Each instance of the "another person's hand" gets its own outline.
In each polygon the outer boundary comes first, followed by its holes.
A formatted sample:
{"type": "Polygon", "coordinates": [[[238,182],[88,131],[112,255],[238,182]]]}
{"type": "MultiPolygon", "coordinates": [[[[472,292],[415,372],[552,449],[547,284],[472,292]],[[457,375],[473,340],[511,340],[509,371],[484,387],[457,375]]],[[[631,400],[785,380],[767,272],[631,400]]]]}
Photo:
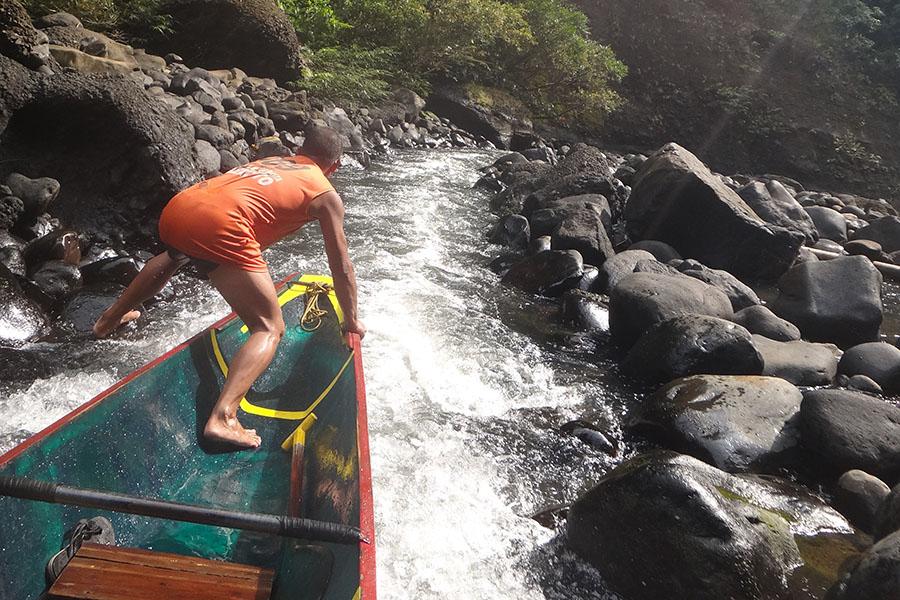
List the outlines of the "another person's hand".
{"type": "Polygon", "coordinates": [[[349,342],[349,333],[356,333],[359,337],[361,341],[364,337],[366,332],[366,328],[362,321],[358,319],[352,321],[345,324],[344,328],[344,332],[347,337],[349,342]]]}

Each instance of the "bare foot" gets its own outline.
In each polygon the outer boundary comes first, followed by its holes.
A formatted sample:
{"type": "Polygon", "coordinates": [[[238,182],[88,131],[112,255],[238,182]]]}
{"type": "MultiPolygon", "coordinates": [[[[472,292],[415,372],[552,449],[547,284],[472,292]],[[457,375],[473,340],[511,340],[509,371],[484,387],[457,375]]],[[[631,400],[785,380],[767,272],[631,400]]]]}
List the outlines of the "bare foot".
{"type": "Polygon", "coordinates": [[[123,325],[140,317],[141,313],[136,310],[131,310],[121,317],[117,322],[109,315],[105,312],[102,314],[93,327],[93,332],[96,338],[101,338],[105,337],[123,325]]]}
{"type": "Polygon", "coordinates": [[[204,436],[207,440],[227,443],[243,448],[256,448],[260,446],[261,442],[261,438],[256,433],[256,429],[244,429],[238,421],[236,417],[223,417],[213,415],[207,423],[204,430],[204,436]]]}

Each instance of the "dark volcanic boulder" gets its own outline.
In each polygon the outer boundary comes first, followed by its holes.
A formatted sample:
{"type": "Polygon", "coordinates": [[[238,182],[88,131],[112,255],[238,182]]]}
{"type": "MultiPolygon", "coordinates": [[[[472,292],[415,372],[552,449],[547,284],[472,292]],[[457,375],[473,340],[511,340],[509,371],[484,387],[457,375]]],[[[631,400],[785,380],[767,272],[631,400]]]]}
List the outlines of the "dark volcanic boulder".
{"type": "Polygon", "coordinates": [[[843,355],[838,366],[838,372],[849,377],[856,375],[864,375],[872,379],[887,393],[895,393],[900,390],[900,350],[895,346],[882,342],[869,342],[849,348],[843,355]]]}
{"type": "Polygon", "coordinates": [[[565,321],[574,325],[580,329],[593,330],[605,332],[609,330],[609,315],[608,298],[603,296],[578,289],[573,289],[565,292],[561,300],[561,318],[565,321]]]}
{"type": "Polygon", "coordinates": [[[754,305],[741,310],[735,313],[734,322],[744,327],[753,334],[757,334],[778,341],[793,341],[801,339],[801,334],[798,328],[791,323],[777,316],[767,307],[760,305],[754,305]]]}
{"type": "Polygon", "coordinates": [[[873,534],[876,541],[881,539],[899,530],[900,530],[900,484],[894,486],[883,500],[879,506],[875,518],[875,528],[873,534]]]}
{"type": "Polygon", "coordinates": [[[510,148],[510,140],[515,129],[527,129],[528,127],[503,114],[498,114],[468,98],[466,94],[458,90],[447,88],[437,88],[429,96],[425,108],[440,116],[448,119],[456,125],[473,134],[481,136],[488,140],[499,148],[506,149],[510,148]]]}
{"type": "Polygon", "coordinates": [[[847,346],[877,340],[883,316],[881,294],[882,276],[869,260],[860,256],[853,256],[824,261],[803,263],[793,267],[779,280],[780,294],[772,305],[773,312],[793,323],[799,328],[805,338],[815,341],[830,341],[842,346],[847,346]]]}
{"type": "Polygon", "coordinates": [[[592,205],[581,208],[568,209],[564,211],[561,221],[551,233],[551,249],[556,250],[577,250],[587,263],[595,265],[602,265],[606,259],[616,254],[607,235],[602,212],[592,205]]]}
{"type": "Polygon", "coordinates": [[[684,256],[696,259],[713,268],[723,269],[740,277],[776,278],[785,272],[796,259],[803,240],[801,235],[766,223],[755,214],[734,191],[729,188],[692,154],[676,144],[668,144],[647,160],[636,174],[632,191],[625,208],[627,230],[632,240],[653,239],[669,243],[684,256]]]}
{"type": "Polygon", "coordinates": [[[811,343],[799,340],[786,342],[776,341],[760,335],[753,335],[753,343],[762,356],[764,364],[762,373],[767,376],[780,377],[796,385],[811,386],[831,384],[836,375],[840,350],[832,344],[811,343]]]}
{"type": "Polygon", "coordinates": [[[703,315],[684,315],[658,323],[647,331],[630,350],[622,366],[625,371],[645,380],[656,382],[670,381],[677,378],[695,374],[756,375],[763,373],[763,359],[752,342],[751,334],[744,328],[729,321],[703,315]]]}
{"type": "Polygon", "coordinates": [[[900,530],[880,541],[864,553],[862,557],[848,575],[834,588],[829,596],[830,600],[900,600],[900,530]]]}
{"type": "Polygon", "coordinates": [[[732,472],[776,466],[784,453],[796,449],[799,443],[799,432],[794,424],[803,396],[795,386],[779,378],[752,376],[730,376],[698,375],[676,380],[661,389],[642,407],[640,429],[669,446],[692,455],[721,469],[732,472]]]}
{"type": "Polygon", "coordinates": [[[806,210],[814,222],[820,238],[834,241],[841,243],[847,241],[847,222],[839,212],[831,208],[816,206],[806,208],[806,210]]]}
{"type": "Polygon", "coordinates": [[[654,255],[644,250],[638,250],[630,249],[608,258],[600,267],[600,277],[598,283],[598,288],[604,291],[608,291],[616,287],[623,278],[633,273],[637,264],[642,261],[655,261],[654,255]]]}
{"type": "Polygon", "coordinates": [[[819,237],[815,225],[809,215],[795,198],[778,181],[772,180],[766,183],[757,181],[750,183],[739,190],[738,194],[751,209],[762,219],[768,223],[796,232],[804,236],[805,240],[810,243],[814,243],[819,237]]]}
{"type": "Polygon", "coordinates": [[[300,44],[290,20],[273,0],[165,0],[161,12],[171,15],[171,31],[152,42],[151,47],[160,54],[171,51],[177,52],[189,65],[197,65],[210,69],[226,69],[237,67],[254,76],[272,78],[282,83],[298,78],[302,67],[300,44]]]}
{"type": "Polygon", "coordinates": [[[650,253],[659,261],[663,263],[667,263],[671,260],[681,259],[682,257],[677,251],[668,244],[655,240],[644,240],[633,243],[629,246],[628,250],[643,250],[650,253]]]}
{"type": "Polygon", "coordinates": [[[728,297],[732,304],[734,310],[738,311],[748,307],[761,304],[759,297],[751,288],[726,271],[718,269],[712,269],[696,261],[686,259],[677,268],[686,275],[707,283],[723,291],[728,297]]]}
{"type": "Polygon", "coordinates": [[[498,223],[492,230],[489,236],[489,241],[496,244],[504,245],[515,251],[524,251],[528,246],[531,235],[529,223],[527,219],[520,215],[508,215],[500,219],[498,223]]]}
{"type": "Polygon", "coordinates": [[[842,473],[852,469],[860,469],[891,483],[895,482],[900,475],[900,407],[879,398],[856,392],[840,390],[813,390],[805,393],[801,409],[800,423],[805,450],[817,458],[819,464],[827,469],[842,473]]]}
{"type": "Polygon", "coordinates": [[[41,67],[49,62],[49,50],[47,36],[34,28],[26,10],[18,0],[4,0],[0,5],[0,53],[24,65],[34,69],[41,67]]]}
{"type": "Polygon", "coordinates": [[[756,502],[763,486],[730,475],[690,457],[667,452],[659,452],[639,456],[619,466],[573,504],[568,514],[568,545],[594,566],[615,591],[630,600],[658,600],[663,598],[701,600],[780,600],[788,597],[786,577],[801,561],[787,521],[764,503],[756,502]]]}
{"type": "Polygon", "coordinates": [[[192,152],[194,142],[192,128],[162,101],[147,95],[130,77],[109,75],[86,76],[67,72],[39,79],[24,93],[0,105],[0,134],[0,176],[5,177],[13,168],[34,179],[51,173],[61,186],[53,206],[53,215],[80,230],[110,230],[117,214],[132,222],[146,223],[149,211],[157,209],[174,195],[199,179],[192,152]]]}
{"type": "Polygon", "coordinates": [[[885,216],[874,221],[869,225],[858,230],[850,238],[854,240],[871,240],[879,243],[886,254],[900,250],[900,218],[893,216],[885,216]]]}
{"type": "Polygon", "coordinates": [[[881,480],[861,470],[851,470],[840,476],[835,494],[834,506],[854,524],[867,532],[873,532],[879,508],[890,493],[890,488],[881,480]]]}
{"type": "Polygon", "coordinates": [[[642,335],[654,325],[678,316],[696,314],[711,316],[731,320],[733,313],[730,302],[723,292],[700,281],[682,276],[648,273],[635,273],[622,279],[610,295],[610,326],[613,337],[622,345],[630,347],[642,335]]]}
{"type": "Polygon", "coordinates": [[[575,250],[561,251],[548,250],[529,257],[513,265],[501,281],[505,284],[511,285],[527,292],[538,294],[549,294],[569,280],[580,278],[583,272],[583,260],[580,254],[575,250]]]}
{"type": "Polygon", "coordinates": [[[35,338],[42,333],[46,324],[46,320],[40,308],[25,295],[13,274],[4,266],[0,265],[0,321],[0,345],[17,345],[35,338]]]}

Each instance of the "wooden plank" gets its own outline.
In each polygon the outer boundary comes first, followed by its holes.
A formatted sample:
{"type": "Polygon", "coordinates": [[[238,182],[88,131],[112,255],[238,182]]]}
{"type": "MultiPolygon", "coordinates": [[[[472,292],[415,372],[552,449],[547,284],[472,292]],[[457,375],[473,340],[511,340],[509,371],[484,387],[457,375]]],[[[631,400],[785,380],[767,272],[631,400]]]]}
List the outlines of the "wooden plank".
{"type": "Polygon", "coordinates": [[[85,544],[67,566],[49,591],[49,599],[56,600],[265,600],[270,598],[275,573],[269,569],[137,549],[85,544]]]}
{"type": "Polygon", "coordinates": [[[162,568],[167,568],[200,573],[213,572],[219,575],[234,577],[243,577],[253,579],[258,578],[261,573],[268,573],[270,578],[274,576],[272,570],[239,564],[168,553],[157,552],[135,548],[126,548],[88,543],[84,543],[78,552],[79,557],[99,559],[116,562],[162,568]]]}

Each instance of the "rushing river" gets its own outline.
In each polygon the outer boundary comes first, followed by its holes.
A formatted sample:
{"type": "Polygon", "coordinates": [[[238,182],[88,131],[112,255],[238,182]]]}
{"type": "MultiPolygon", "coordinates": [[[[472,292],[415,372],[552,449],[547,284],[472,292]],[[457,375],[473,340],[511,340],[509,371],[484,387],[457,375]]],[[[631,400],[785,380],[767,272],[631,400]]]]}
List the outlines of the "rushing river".
{"type": "MultiPolygon", "coordinates": [[[[529,516],[548,506],[569,502],[611,467],[614,460],[559,430],[564,421],[586,417],[618,437],[630,392],[617,379],[608,359],[595,355],[596,344],[552,324],[553,305],[537,303],[502,287],[487,265],[500,251],[486,241],[485,230],[494,220],[488,209],[488,195],[472,189],[478,168],[493,159],[488,152],[410,151],[374,164],[367,170],[346,168],[335,181],[347,204],[346,227],[359,282],[361,315],[369,330],[364,345],[378,541],[378,587],[382,599],[474,598],[607,598],[593,571],[564,550],[555,531],[541,526],[529,516]]],[[[136,327],[108,341],[81,340],[37,345],[66,368],[52,377],[16,387],[0,381],[0,453],[64,415],[132,370],[225,315],[228,307],[207,284],[180,273],[174,281],[172,298],[151,308],[136,327]]],[[[328,272],[320,235],[314,226],[273,248],[267,256],[276,279],[296,271],[328,272]]]]}

